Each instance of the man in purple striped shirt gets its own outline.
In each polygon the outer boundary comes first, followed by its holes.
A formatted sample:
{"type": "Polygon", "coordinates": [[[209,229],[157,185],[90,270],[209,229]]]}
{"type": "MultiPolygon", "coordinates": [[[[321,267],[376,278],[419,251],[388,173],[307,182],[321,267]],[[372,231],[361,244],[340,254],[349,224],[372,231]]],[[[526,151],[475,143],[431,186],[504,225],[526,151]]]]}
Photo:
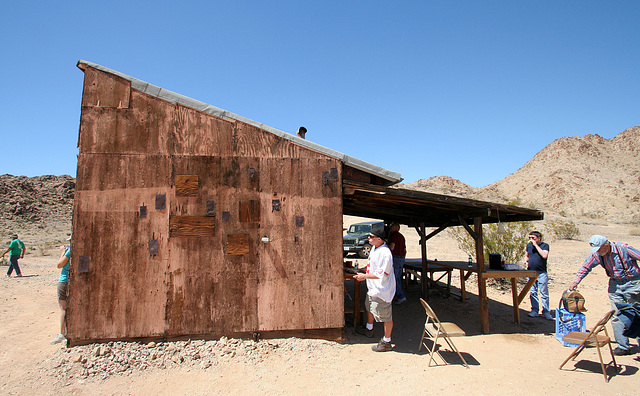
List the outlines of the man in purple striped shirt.
{"type": "MultiPolygon", "coordinates": [[[[638,265],[640,258],[640,251],[624,243],[609,242],[605,236],[595,235],[590,238],[591,254],[585,261],[576,275],[574,282],[570,285],[569,289],[574,290],[583,278],[597,265],[602,265],[609,279],[608,293],[612,309],[616,309],[615,303],[625,303],[632,304],[640,301],[640,269],[638,265]]],[[[632,353],[628,338],[622,334],[625,329],[623,323],[614,315],[612,322],[615,339],[618,345],[613,353],[617,355],[628,355],[632,353]]]]}

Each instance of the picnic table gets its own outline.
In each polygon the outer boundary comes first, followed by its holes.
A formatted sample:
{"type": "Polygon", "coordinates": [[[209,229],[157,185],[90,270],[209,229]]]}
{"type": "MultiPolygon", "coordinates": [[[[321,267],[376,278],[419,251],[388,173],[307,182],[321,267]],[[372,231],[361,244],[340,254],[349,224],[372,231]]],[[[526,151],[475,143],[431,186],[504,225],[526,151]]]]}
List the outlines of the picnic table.
{"type": "Polygon", "coordinates": [[[452,269],[448,267],[440,266],[434,262],[430,262],[427,268],[428,276],[424,277],[422,275],[422,259],[409,258],[405,260],[404,270],[406,275],[427,280],[426,286],[427,292],[427,298],[429,293],[429,288],[432,287],[440,291],[443,295],[448,296],[452,293],[450,289],[452,269]],[[446,288],[444,288],[437,283],[446,277],[446,288]]]}
{"type": "MultiPolygon", "coordinates": [[[[512,303],[515,323],[520,324],[519,304],[523,301],[538,276],[537,272],[523,269],[507,270],[486,269],[482,272],[479,271],[476,263],[471,263],[460,261],[448,261],[426,260],[427,268],[434,266],[448,268],[452,270],[459,270],[461,287],[460,288],[460,300],[466,302],[466,289],[465,282],[474,274],[478,274],[478,281],[485,281],[490,278],[497,278],[510,279],[512,290],[512,303]],[[518,292],[518,278],[528,278],[528,280],[520,292],[518,292]]],[[[484,310],[481,302],[480,310],[483,332],[488,332],[488,307],[484,310]]],[[[409,259],[415,266],[416,260],[422,263],[422,259],[409,259]]],[[[478,295],[482,302],[487,296],[478,295]]]]}

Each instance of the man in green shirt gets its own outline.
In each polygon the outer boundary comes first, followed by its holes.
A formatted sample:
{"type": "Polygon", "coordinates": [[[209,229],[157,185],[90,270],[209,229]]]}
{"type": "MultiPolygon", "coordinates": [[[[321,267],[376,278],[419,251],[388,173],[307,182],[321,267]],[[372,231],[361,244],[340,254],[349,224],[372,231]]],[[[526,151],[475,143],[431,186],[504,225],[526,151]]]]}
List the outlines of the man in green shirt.
{"type": "Polygon", "coordinates": [[[9,247],[2,255],[3,259],[6,253],[10,252],[10,263],[9,268],[7,273],[7,277],[10,277],[15,268],[17,278],[18,277],[22,277],[21,271],[18,265],[18,259],[23,258],[25,253],[25,246],[23,242],[19,240],[17,234],[11,236],[12,240],[9,247]]]}

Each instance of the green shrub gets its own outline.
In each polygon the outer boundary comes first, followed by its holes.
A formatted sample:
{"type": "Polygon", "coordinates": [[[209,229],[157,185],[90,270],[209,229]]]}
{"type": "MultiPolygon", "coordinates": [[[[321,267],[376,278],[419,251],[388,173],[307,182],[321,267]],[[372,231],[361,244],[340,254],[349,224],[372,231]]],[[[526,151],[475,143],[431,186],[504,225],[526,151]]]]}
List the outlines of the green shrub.
{"type": "MultiPolygon", "coordinates": [[[[498,233],[498,224],[488,224],[483,226],[483,233],[485,265],[488,267],[488,259],[490,253],[496,253],[501,255],[503,260],[507,263],[518,263],[522,261],[525,253],[525,247],[528,241],[528,233],[536,229],[532,222],[513,222],[511,223],[502,223],[503,233],[498,233]]],[[[448,230],[449,235],[455,239],[459,248],[467,254],[475,258],[475,241],[463,227],[453,227],[448,230]]]]}
{"type": "Polygon", "coordinates": [[[569,220],[554,220],[547,223],[545,228],[548,234],[553,238],[557,240],[563,240],[561,239],[572,240],[577,240],[580,235],[580,231],[577,225],[573,221],[569,220]]]}

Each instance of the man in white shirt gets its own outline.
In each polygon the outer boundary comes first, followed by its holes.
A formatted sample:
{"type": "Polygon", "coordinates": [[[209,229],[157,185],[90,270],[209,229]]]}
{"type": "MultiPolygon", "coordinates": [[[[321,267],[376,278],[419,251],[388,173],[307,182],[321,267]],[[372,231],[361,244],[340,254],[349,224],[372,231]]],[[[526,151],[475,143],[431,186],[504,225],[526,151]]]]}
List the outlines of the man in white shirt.
{"type": "Polygon", "coordinates": [[[370,338],[373,337],[373,326],[374,320],[378,322],[383,322],[384,326],[384,337],[380,340],[378,344],[372,347],[372,351],[381,352],[392,350],[391,339],[391,335],[393,327],[392,314],[392,302],[395,295],[396,285],[393,267],[393,259],[391,251],[387,246],[384,239],[384,233],[382,229],[375,229],[368,236],[372,249],[368,258],[366,273],[354,275],[354,278],[359,281],[366,280],[368,290],[365,302],[367,313],[367,323],[366,327],[357,327],[356,332],[370,338]]]}

